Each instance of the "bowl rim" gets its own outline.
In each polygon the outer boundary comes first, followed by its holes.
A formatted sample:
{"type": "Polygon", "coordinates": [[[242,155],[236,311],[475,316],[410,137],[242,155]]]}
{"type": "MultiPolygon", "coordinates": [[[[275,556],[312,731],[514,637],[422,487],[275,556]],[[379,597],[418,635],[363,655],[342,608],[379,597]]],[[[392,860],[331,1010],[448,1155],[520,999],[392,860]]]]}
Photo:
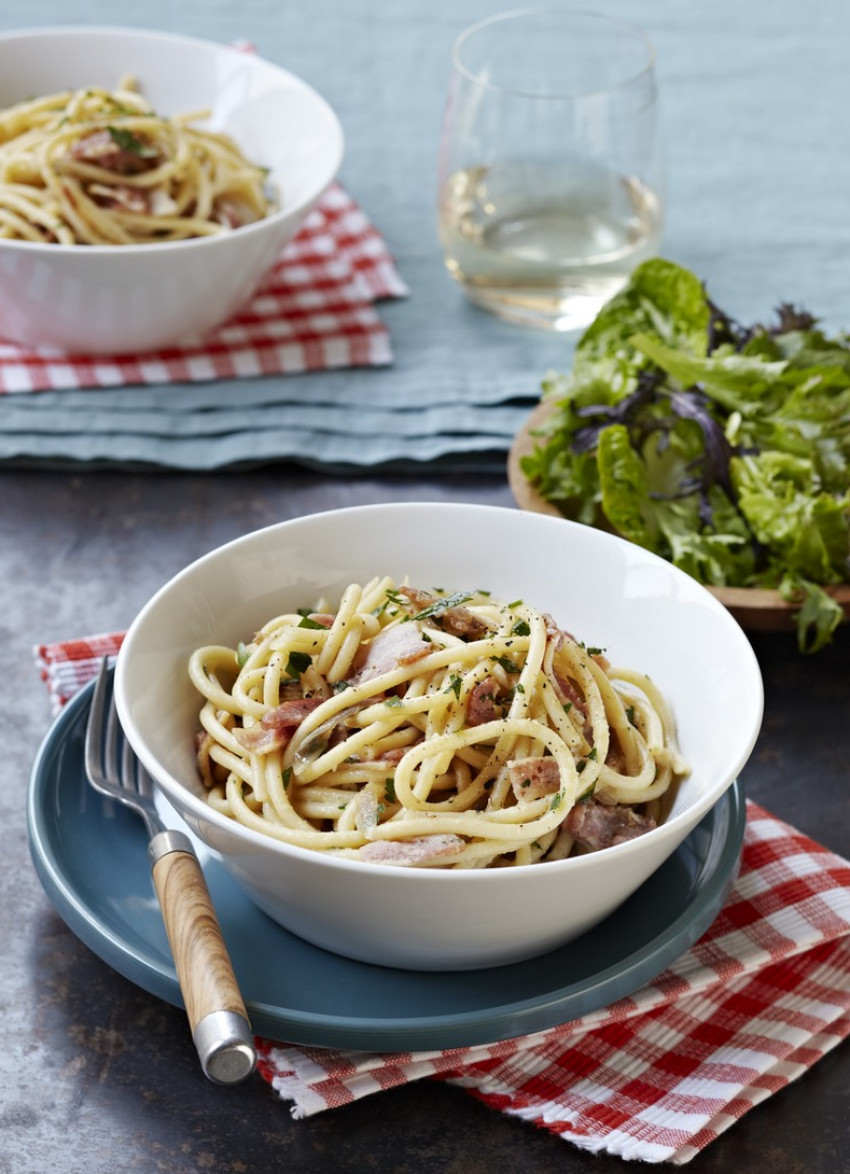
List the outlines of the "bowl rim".
{"type": "MultiPolygon", "coordinates": [[[[97,24],[87,25],[72,24],[15,29],[0,32],[0,46],[22,40],[59,39],[86,36],[105,39],[109,37],[142,38],[150,40],[195,46],[240,58],[272,70],[296,85],[301,92],[309,95],[326,118],[333,135],[333,149],[322,180],[296,203],[288,204],[260,220],[225,233],[176,241],[158,241],[119,245],[88,245],[61,250],[61,255],[110,256],[152,256],[158,253],[174,254],[183,251],[223,244],[235,238],[243,240],[250,234],[262,233],[308,210],[318,201],[334,180],[340,169],[345,149],[344,133],[338,116],[327,100],[311,85],[289,70],[253,51],[195,36],[158,30],[97,24]]],[[[0,248],[18,250],[36,254],[57,255],[56,243],[5,239],[0,239],[0,248]]]]}
{"type": "Polygon", "coordinates": [[[566,870],[577,873],[599,867],[599,861],[622,859],[639,851],[643,843],[674,839],[689,824],[693,825],[711,809],[734,782],[751,755],[761,730],[764,708],[764,685],[758,659],[745,633],[724,606],[708,590],[689,575],[657,555],[615,536],[567,519],[558,519],[493,504],[445,502],[380,502],[323,510],[287,519],[243,533],[207,551],[174,574],[144,604],[129,627],[116,660],[114,684],[118,712],[127,737],[167,802],[183,804],[196,818],[230,834],[249,845],[269,850],[277,859],[293,858],[360,874],[377,867],[393,877],[435,877],[425,883],[440,884],[463,875],[465,884],[498,883],[474,878],[540,874],[540,864],[515,865],[499,869],[467,869],[420,868],[344,858],[282,841],[253,829],[215,810],[151,756],[143,738],[138,733],[126,699],[127,665],[136,635],[161,599],[180,582],[244,544],[323,518],[429,511],[447,512],[475,511],[527,519],[544,528],[559,527],[594,534],[593,540],[627,546],[631,555],[660,566],[678,582],[684,582],[708,609],[720,616],[736,637],[744,660],[748,662],[752,684],[757,693],[754,699],[754,722],[725,781],[710,788],[701,799],[642,836],[597,852],[546,863],[545,875],[557,875],[566,870]]]}

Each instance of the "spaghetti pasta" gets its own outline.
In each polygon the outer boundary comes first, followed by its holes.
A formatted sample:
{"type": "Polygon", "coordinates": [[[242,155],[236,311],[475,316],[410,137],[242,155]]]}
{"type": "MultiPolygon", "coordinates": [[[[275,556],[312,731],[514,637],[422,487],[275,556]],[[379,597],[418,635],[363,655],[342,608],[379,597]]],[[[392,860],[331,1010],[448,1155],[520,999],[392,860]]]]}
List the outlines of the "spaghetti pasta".
{"type": "Polygon", "coordinates": [[[291,844],[360,860],[430,867],[476,868],[545,862],[619,843],[656,827],[688,769],[677,747],[673,719],[661,693],[644,674],[613,667],[599,649],[589,648],[558,627],[552,618],[522,601],[503,603],[482,592],[424,591],[381,576],[362,586],[351,583],[333,611],[326,604],[273,618],[239,649],[206,645],[190,657],[189,674],[202,699],[196,761],[211,806],[242,824],[291,844]]]}
{"type": "Polygon", "coordinates": [[[181,240],[223,233],[267,216],[276,207],[267,194],[266,170],[248,161],[230,137],[191,126],[208,112],[189,113],[169,118],[158,116],[141,96],[132,79],[124,79],[114,92],[95,87],[67,91],[26,101],[0,112],[0,238],[65,245],[124,245],[181,240]]]}

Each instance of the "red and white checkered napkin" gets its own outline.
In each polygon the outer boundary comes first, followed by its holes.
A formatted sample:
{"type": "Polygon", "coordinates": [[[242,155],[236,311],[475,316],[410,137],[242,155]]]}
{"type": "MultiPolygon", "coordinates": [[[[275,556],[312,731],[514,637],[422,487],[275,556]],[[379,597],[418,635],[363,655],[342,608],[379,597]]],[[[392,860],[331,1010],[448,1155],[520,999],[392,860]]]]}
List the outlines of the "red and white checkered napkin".
{"type": "Polygon", "coordinates": [[[294,239],[285,247],[276,266],[247,307],[234,319],[198,343],[137,355],[86,357],[45,349],[30,349],[0,342],[0,393],[187,382],[389,364],[392,360],[389,336],[373,305],[377,299],[406,296],[407,290],[382,239],[363,212],[340,185],[334,183],[306,219],[294,239]]]}
{"type": "Polygon", "coordinates": [[[34,657],[41,676],[47,687],[51,703],[51,710],[55,714],[90,680],[97,676],[104,655],[114,660],[123,642],[123,633],[104,633],[76,639],[34,646],[34,657]]]}
{"type": "MultiPolygon", "coordinates": [[[[292,1107],[294,1117],[307,1116],[413,1080],[434,1077],[454,1083],[499,1110],[548,1129],[584,1149],[657,1163],[685,1164],[754,1106],[798,1077],[850,1033],[850,864],[749,802],[742,866],[729,900],[711,927],[687,953],[643,989],[591,1015],[536,1034],[484,1046],[407,1054],[375,1054],[300,1047],[259,1039],[261,1075],[292,1107]]],[[[36,648],[36,657],[57,708],[95,671],[101,656],[118,651],[120,633],[36,648]]]]}

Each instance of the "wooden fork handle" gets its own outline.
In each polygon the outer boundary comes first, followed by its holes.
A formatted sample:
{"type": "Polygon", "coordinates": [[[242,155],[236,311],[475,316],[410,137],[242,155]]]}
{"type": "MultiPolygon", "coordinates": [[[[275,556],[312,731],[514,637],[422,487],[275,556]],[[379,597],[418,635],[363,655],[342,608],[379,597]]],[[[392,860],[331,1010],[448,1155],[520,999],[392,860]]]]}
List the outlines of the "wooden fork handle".
{"type": "Polygon", "coordinates": [[[154,885],[163,917],[193,1037],[205,1074],[216,1083],[231,1084],[246,1078],[254,1068],[256,1056],[252,1030],[200,864],[188,836],[169,829],[154,836],[149,849],[154,885]]]}

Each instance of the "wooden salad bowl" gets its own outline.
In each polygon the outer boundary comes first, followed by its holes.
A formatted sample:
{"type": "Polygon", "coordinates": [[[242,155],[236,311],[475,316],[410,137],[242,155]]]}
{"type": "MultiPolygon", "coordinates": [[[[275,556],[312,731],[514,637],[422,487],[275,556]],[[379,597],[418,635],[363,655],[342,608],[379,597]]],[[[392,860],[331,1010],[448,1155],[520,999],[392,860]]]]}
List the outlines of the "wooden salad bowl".
{"type": "MultiPolygon", "coordinates": [[[[795,606],[785,601],[777,590],[754,588],[724,587],[707,587],[709,591],[724,604],[743,628],[749,631],[790,631],[795,629],[795,606]]],[[[521,459],[533,451],[536,443],[535,432],[540,429],[553,410],[553,405],[542,401],[533,411],[515,439],[509,453],[507,472],[509,484],[516,503],[523,510],[562,517],[560,509],[541,495],[526,477],[521,468],[521,459]]],[[[841,605],[846,620],[850,619],[850,584],[825,588],[826,592],[841,605]]]]}

